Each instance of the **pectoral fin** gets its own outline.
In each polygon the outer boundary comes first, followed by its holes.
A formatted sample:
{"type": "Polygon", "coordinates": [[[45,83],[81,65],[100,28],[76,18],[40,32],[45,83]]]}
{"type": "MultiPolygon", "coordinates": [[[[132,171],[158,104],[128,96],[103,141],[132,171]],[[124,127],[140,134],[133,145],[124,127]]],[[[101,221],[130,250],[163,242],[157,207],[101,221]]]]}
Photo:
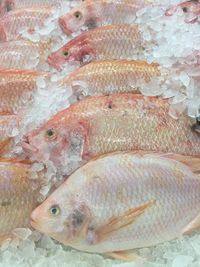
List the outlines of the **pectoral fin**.
{"type": "Polygon", "coordinates": [[[112,235],[119,231],[127,226],[128,226],[135,222],[144,212],[155,204],[156,200],[153,200],[138,207],[130,209],[121,215],[117,216],[113,216],[108,220],[106,224],[102,225],[99,229],[95,230],[89,230],[87,236],[87,242],[91,245],[99,243],[109,239],[112,235]]]}
{"type": "Polygon", "coordinates": [[[183,230],[183,234],[189,234],[196,230],[200,228],[200,213],[187,227],[183,230]]]}

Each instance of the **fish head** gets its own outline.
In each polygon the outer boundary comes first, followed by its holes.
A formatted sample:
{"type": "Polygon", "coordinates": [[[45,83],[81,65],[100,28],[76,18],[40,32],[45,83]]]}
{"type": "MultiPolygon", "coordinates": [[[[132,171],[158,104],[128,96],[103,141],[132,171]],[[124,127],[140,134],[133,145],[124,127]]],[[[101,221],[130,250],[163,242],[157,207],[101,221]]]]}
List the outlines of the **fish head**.
{"type": "Polygon", "coordinates": [[[89,209],[85,203],[79,199],[79,193],[75,191],[75,188],[73,188],[66,182],[63,184],[55,191],[38,207],[32,212],[31,217],[31,223],[32,227],[41,232],[48,235],[62,243],[66,245],[77,243],[80,239],[84,239],[89,223],[91,220],[91,213],[89,209]]]}
{"type": "Polygon", "coordinates": [[[0,14],[3,15],[8,12],[14,9],[15,3],[15,1],[13,0],[1,0],[0,3],[0,14]]]}
{"type": "Polygon", "coordinates": [[[196,22],[198,18],[197,16],[200,15],[200,2],[197,0],[191,0],[189,1],[188,1],[181,3],[177,5],[175,5],[170,8],[166,10],[165,15],[168,16],[172,16],[178,9],[182,9],[183,13],[187,16],[186,21],[188,23],[192,23],[196,22]]]}
{"type": "Polygon", "coordinates": [[[88,1],[77,7],[75,8],[66,14],[60,17],[59,22],[59,24],[62,30],[68,35],[82,31],[89,30],[93,29],[97,27],[98,16],[96,14],[95,10],[93,10],[95,6],[93,2],[89,1],[88,1]]]}
{"type": "Polygon", "coordinates": [[[54,166],[58,168],[59,167],[64,165],[65,160],[67,160],[74,156],[79,158],[82,154],[83,147],[84,143],[84,136],[83,130],[76,120],[71,116],[65,116],[65,111],[59,115],[59,113],[51,119],[45,124],[40,128],[32,131],[26,135],[22,143],[22,146],[25,152],[34,160],[45,163],[49,161],[53,162],[54,166]]]}
{"type": "Polygon", "coordinates": [[[66,64],[70,62],[87,63],[89,63],[95,56],[94,50],[87,37],[87,33],[84,33],[72,40],[55,52],[49,55],[48,60],[49,65],[53,66],[55,68],[60,71],[63,67],[66,64]]]}
{"type": "Polygon", "coordinates": [[[4,7],[6,11],[7,12],[8,12],[14,9],[15,7],[15,0],[5,0],[4,3],[4,7]]]}

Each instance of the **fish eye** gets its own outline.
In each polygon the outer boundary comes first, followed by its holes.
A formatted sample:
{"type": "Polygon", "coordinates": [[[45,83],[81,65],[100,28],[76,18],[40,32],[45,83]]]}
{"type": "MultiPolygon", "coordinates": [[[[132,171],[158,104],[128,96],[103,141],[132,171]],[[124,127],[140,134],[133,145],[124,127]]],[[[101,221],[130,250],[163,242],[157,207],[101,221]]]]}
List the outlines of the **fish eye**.
{"type": "Polygon", "coordinates": [[[65,51],[63,52],[64,56],[67,56],[65,57],[69,56],[69,51],[65,51]]]}
{"type": "Polygon", "coordinates": [[[49,213],[54,216],[58,216],[60,214],[60,210],[59,206],[53,206],[49,209],[49,213]]]}
{"type": "Polygon", "coordinates": [[[74,17],[78,19],[81,19],[82,17],[82,13],[80,11],[76,11],[74,14],[74,17]]]}
{"type": "Polygon", "coordinates": [[[187,7],[183,7],[182,9],[185,14],[188,10],[187,7]]]}
{"type": "Polygon", "coordinates": [[[46,134],[46,137],[50,139],[57,137],[56,136],[56,131],[53,129],[48,129],[45,134],[46,134]]]}

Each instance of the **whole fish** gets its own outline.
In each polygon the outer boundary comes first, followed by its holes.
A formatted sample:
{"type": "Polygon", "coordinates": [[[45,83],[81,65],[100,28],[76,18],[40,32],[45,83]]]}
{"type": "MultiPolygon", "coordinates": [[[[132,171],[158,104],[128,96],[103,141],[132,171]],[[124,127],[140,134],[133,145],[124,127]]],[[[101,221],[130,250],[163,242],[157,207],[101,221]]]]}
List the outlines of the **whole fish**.
{"type": "Polygon", "coordinates": [[[139,9],[143,7],[144,5],[143,1],[133,0],[98,0],[94,1],[90,0],[86,1],[79,6],[74,8],[68,13],[64,15],[59,18],[59,24],[63,31],[65,33],[69,35],[73,33],[77,33],[81,30],[91,29],[105,25],[118,24],[129,24],[133,23],[136,18],[136,13],[139,9]]]}
{"type": "Polygon", "coordinates": [[[60,86],[64,87],[73,91],[73,94],[78,100],[83,98],[84,96],[97,95],[107,95],[113,93],[121,93],[128,92],[139,93],[144,83],[147,87],[150,81],[160,75],[159,64],[149,64],[143,61],[114,60],[106,60],[104,61],[98,61],[87,64],[76,70],[69,75],[60,82],[60,86]]]}
{"type": "Polygon", "coordinates": [[[34,33],[36,29],[36,26],[40,28],[44,26],[45,19],[46,20],[52,16],[53,12],[51,8],[45,7],[35,7],[33,8],[21,9],[14,11],[12,11],[7,14],[0,19],[0,42],[5,41],[16,40],[22,38],[22,34],[21,31],[26,30],[26,28],[29,33],[34,33]]]}
{"type": "Polygon", "coordinates": [[[65,162],[66,158],[70,160],[88,160],[94,157],[111,152],[117,151],[144,150],[153,151],[170,152],[187,155],[196,155],[200,156],[200,137],[198,133],[194,132],[191,128],[195,120],[183,114],[180,116],[179,120],[175,120],[168,115],[170,105],[168,101],[161,98],[151,97],[144,97],[143,95],[125,94],[115,94],[108,96],[89,97],[72,105],[54,116],[40,128],[33,131],[26,135],[26,139],[22,145],[25,150],[37,160],[42,161],[51,160],[54,165],[62,170],[62,166],[65,166],[64,170],[66,173],[67,169],[65,162]]]}
{"type": "MultiPolygon", "coordinates": [[[[188,166],[174,159],[171,159],[164,156],[141,153],[116,153],[118,154],[108,155],[92,161],[87,164],[78,170],[68,178],[66,182],[57,189],[47,200],[34,210],[31,216],[31,223],[34,228],[50,236],[64,244],[71,246],[79,250],[95,253],[108,253],[122,258],[124,252],[118,252],[138,248],[149,247],[167,241],[171,240],[200,227],[200,179],[189,167],[193,160],[189,157],[182,160],[190,165],[188,166]]],[[[194,160],[197,165],[195,171],[199,171],[200,158],[194,160]]],[[[183,157],[178,155],[178,159],[183,157]]]]}
{"type": "Polygon", "coordinates": [[[97,60],[124,59],[138,59],[138,57],[143,55],[144,49],[142,37],[137,25],[110,25],[108,26],[103,26],[81,34],[72,40],[62,47],[57,51],[51,54],[48,58],[48,63],[59,70],[60,70],[63,64],[72,61],[77,61],[81,63],[87,63],[91,61],[97,60]]]}
{"type": "Polygon", "coordinates": [[[44,72],[24,70],[8,69],[0,69],[0,100],[1,98],[0,107],[0,113],[4,112],[8,112],[16,114],[17,113],[30,102],[33,98],[34,93],[37,91],[37,80],[40,76],[44,78],[48,76],[48,73],[44,72]]]}
{"type": "Polygon", "coordinates": [[[187,1],[173,6],[166,10],[165,15],[168,16],[172,16],[179,8],[182,9],[186,17],[185,22],[188,23],[193,23],[197,22],[200,15],[200,1],[198,0],[190,0],[192,1],[187,1]]]}
{"type": "Polygon", "coordinates": [[[29,218],[32,211],[37,206],[38,200],[37,201],[38,196],[39,182],[37,182],[37,179],[31,180],[32,175],[37,175],[39,179],[42,174],[33,173],[31,169],[31,165],[25,161],[21,161],[16,159],[0,159],[0,215],[0,242],[8,238],[12,238],[14,228],[20,228],[29,227],[30,218],[29,218]]]}
{"type": "Polygon", "coordinates": [[[10,114],[8,114],[2,113],[4,114],[0,114],[0,156],[5,155],[10,152],[14,144],[14,137],[19,130],[20,120],[19,116],[10,114]]]}
{"type": "Polygon", "coordinates": [[[18,41],[13,41],[0,43],[0,68],[25,69],[42,69],[42,67],[45,63],[47,59],[48,52],[52,45],[50,41],[33,42],[26,40],[16,40],[18,41]]]}

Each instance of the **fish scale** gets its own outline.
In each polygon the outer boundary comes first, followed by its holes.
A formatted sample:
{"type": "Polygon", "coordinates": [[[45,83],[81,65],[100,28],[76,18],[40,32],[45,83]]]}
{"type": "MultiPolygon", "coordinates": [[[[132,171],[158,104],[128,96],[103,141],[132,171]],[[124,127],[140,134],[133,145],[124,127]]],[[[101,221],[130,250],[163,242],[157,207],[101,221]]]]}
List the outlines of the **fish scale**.
{"type": "Polygon", "coordinates": [[[25,69],[41,69],[47,58],[47,54],[51,46],[51,42],[50,41],[38,42],[33,42],[26,40],[18,40],[16,41],[3,42],[1,43],[0,41],[0,68],[25,69]]]}
{"type": "Polygon", "coordinates": [[[187,155],[200,156],[200,136],[191,129],[195,120],[183,114],[177,121],[168,115],[170,105],[169,101],[161,98],[151,97],[145,97],[141,95],[127,94],[115,94],[108,96],[89,97],[72,105],[68,108],[58,113],[38,129],[27,134],[27,141],[23,144],[24,150],[37,160],[43,161],[48,157],[60,171],[62,168],[65,174],[69,171],[64,162],[67,156],[70,161],[72,156],[76,156],[79,163],[80,159],[87,160],[106,153],[117,151],[135,150],[156,151],[182,154],[187,155]]]}
{"type": "MultiPolygon", "coordinates": [[[[1,213],[0,222],[0,242],[7,238],[13,237],[12,232],[15,228],[22,228],[30,226],[29,219],[30,214],[37,205],[38,201],[37,199],[38,195],[35,191],[38,191],[39,186],[39,182],[30,179],[33,174],[31,170],[31,165],[19,160],[12,159],[8,160],[2,158],[0,161],[0,215],[1,213]]],[[[38,175],[38,179],[42,177],[42,175],[38,175]]]]}
{"type": "Polygon", "coordinates": [[[30,33],[35,31],[36,27],[43,27],[44,25],[45,20],[47,20],[51,15],[52,17],[52,9],[47,7],[35,7],[33,8],[21,9],[14,11],[12,11],[7,14],[0,19],[0,41],[5,41],[16,40],[21,38],[21,31],[25,30],[27,28],[30,33]]]}
{"type": "Polygon", "coordinates": [[[77,33],[79,31],[84,29],[89,29],[99,27],[105,25],[128,24],[133,23],[136,17],[136,12],[141,8],[145,6],[145,4],[143,1],[131,0],[100,0],[95,1],[86,1],[79,6],[73,9],[59,18],[59,23],[63,31],[67,34],[77,33]],[[79,17],[76,16],[79,14],[79,17]]]}
{"type": "Polygon", "coordinates": [[[40,77],[44,78],[48,76],[48,73],[44,72],[24,70],[0,69],[0,97],[1,101],[0,106],[0,113],[6,112],[11,113],[17,113],[23,108],[28,105],[28,104],[33,98],[34,93],[37,91],[37,79],[40,77]]]}
{"type": "Polygon", "coordinates": [[[137,25],[122,25],[112,25],[100,27],[81,34],[70,41],[62,47],[48,56],[48,63],[59,70],[62,68],[63,64],[73,61],[77,61],[83,64],[93,61],[100,60],[123,59],[144,59],[144,49],[145,49],[143,40],[142,35],[137,25]]]}
{"type": "MultiPolygon", "coordinates": [[[[173,155],[173,160],[169,155],[150,154],[144,151],[128,152],[109,154],[94,159],[75,172],[54,192],[47,199],[47,200],[34,210],[31,216],[33,227],[42,232],[47,234],[66,245],[69,245],[79,250],[96,253],[106,253],[116,251],[121,251],[152,246],[179,237],[188,230],[194,230],[196,225],[192,223],[197,219],[196,227],[200,225],[199,215],[200,213],[200,179],[193,171],[199,171],[199,167],[192,168],[193,164],[193,159],[186,156],[177,155],[173,155]],[[52,206],[60,211],[55,215],[51,215],[49,212],[52,206]],[[75,221],[70,221],[72,214],[75,221]],[[76,217],[81,220],[76,224],[76,217]],[[133,212],[133,218],[131,218],[133,212]]],[[[198,157],[194,160],[200,161],[198,157]]]]}

